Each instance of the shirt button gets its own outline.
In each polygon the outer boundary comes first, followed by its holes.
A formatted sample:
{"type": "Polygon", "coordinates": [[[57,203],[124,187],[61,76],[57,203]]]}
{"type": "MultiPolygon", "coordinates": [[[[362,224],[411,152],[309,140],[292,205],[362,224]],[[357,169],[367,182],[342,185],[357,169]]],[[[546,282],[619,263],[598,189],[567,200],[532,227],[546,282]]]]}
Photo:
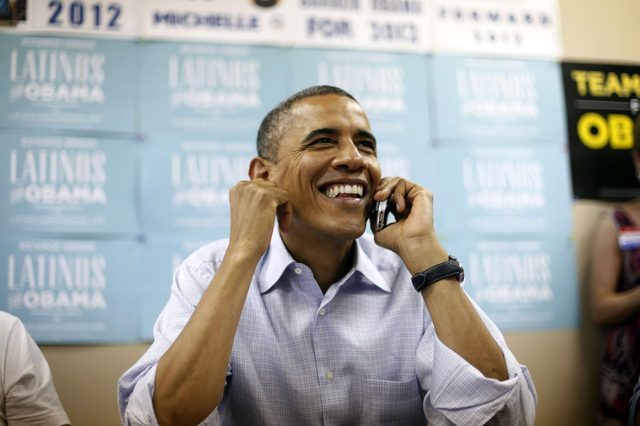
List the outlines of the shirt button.
{"type": "Polygon", "coordinates": [[[327,380],[333,380],[334,378],[334,374],[332,370],[328,370],[325,376],[327,380]]]}
{"type": "Polygon", "coordinates": [[[294,270],[295,274],[300,275],[302,273],[302,269],[298,267],[297,266],[294,270]]]}
{"type": "Polygon", "coordinates": [[[321,308],[318,313],[320,316],[324,316],[326,314],[326,310],[323,308],[321,308]]]}

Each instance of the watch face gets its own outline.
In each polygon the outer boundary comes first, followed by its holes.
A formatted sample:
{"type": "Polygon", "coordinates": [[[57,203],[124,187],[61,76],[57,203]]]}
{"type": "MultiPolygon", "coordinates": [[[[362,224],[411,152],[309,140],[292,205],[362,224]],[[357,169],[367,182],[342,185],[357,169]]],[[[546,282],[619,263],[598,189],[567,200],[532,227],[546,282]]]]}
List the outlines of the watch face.
{"type": "Polygon", "coordinates": [[[458,276],[458,280],[460,283],[463,282],[464,278],[464,270],[462,265],[456,257],[454,256],[449,255],[450,260],[452,260],[458,268],[459,270],[458,276]]]}

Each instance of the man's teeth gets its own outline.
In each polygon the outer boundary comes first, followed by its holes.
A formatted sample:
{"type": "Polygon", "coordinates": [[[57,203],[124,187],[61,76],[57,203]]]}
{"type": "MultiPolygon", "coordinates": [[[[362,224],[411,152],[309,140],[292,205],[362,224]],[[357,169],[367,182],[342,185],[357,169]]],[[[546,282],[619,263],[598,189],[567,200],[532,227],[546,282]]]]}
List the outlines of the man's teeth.
{"type": "Polygon", "coordinates": [[[362,185],[353,184],[355,185],[333,185],[329,187],[324,190],[324,194],[332,198],[336,197],[342,194],[354,194],[360,197],[362,197],[364,189],[362,185]]]}

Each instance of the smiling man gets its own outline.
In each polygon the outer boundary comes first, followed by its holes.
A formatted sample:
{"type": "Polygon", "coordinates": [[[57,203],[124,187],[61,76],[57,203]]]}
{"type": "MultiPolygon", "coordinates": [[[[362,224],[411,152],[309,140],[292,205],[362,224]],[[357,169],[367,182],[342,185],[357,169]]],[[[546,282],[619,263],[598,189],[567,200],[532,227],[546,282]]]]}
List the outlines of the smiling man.
{"type": "Polygon", "coordinates": [[[433,225],[432,195],[427,189],[399,177],[382,177],[376,153],[377,142],[364,111],[351,95],[332,86],[316,86],[294,94],[267,114],[258,132],[258,156],[250,162],[250,181],[239,182],[230,192],[231,220],[230,239],[209,244],[192,254],[175,272],[171,298],[155,324],[153,346],[119,381],[119,402],[123,424],[328,425],[435,425],[492,423],[510,425],[533,424],[537,395],[526,368],[517,362],[497,328],[468,297],[461,288],[462,270],[455,258],[449,256],[438,241],[433,225]],[[370,236],[363,235],[372,203],[390,198],[394,201],[399,221],[370,236]]]}

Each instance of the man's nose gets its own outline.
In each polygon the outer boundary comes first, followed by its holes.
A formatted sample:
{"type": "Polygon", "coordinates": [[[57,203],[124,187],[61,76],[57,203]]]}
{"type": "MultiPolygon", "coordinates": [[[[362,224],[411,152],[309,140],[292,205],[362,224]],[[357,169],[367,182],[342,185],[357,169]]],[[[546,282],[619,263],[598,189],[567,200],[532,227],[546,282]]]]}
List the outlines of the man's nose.
{"type": "Polygon", "coordinates": [[[332,166],[336,168],[346,168],[349,170],[356,170],[364,168],[366,163],[361,153],[353,141],[350,140],[339,143],[337,152],[332,162],[332,166]]]}

